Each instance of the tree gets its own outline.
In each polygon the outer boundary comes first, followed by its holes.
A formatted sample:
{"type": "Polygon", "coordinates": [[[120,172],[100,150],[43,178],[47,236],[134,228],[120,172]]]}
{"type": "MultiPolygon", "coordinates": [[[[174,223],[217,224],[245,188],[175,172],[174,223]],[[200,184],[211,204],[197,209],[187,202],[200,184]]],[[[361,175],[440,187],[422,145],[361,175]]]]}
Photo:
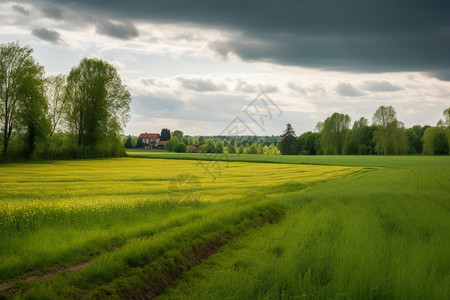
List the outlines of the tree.
{"type": "Polygon", "coordinates": [[[376,143],[375,147],[375,151],[379,154],[392,154],[390,155],[406,154],[408,149],[407,144],[408,140],[405,129],[403,123],[395,120],[387,124],[385,131],[381,126],[374,132],[374,137],[373,139],[376,143]]]}
{"type": "Polygon", "coordinates": [[[371,145],[373,136],[373,130],[368,125],[368,120],[362,116],[360,119],[354,122],[350,135],[344,147],[344,154],[367,154],[372,147],[371,145]]]}
{"type": "Polygon", "coordinates": [[[170,129],[166,128],[164,128],[161,130],[160,139],[162,141],[166,141],[170,140],[171,136],[170,129]]]}
{"type": "Polygon", "coordinates": [[[24,136],[26,148],[25,151],[27,157],[30,157],[35,151],[37,140],[40,139],[44,140],[50,129],[50,124],[46,117],[46,113],[48,106],[44,94],[44,72],[42,67],[38,67],[34,68],[31,68],[28,75],[24,79],[22,86],[19,90],[18,96],[21,109],[19,113],[20,119],[20,123],[23,127],[26,134],[24,136]]]}
{"type": "Polygon", "coordinates": [[[177,148],[180,143],[181,143],[177,136],[175,136],[170,139],[170,140],[165,142],[164,145],[164,149],[172,152],[176,151],[177,148]]]}
{"type": "Polygon", "coordinates": [[[407,151],[407,146],[408,140],[403,123],[397,120],[395,109],[391,106],[386,107],[384,106],[380,106],[375,113],[372,120],[374,124],[378,126],[374,134],[375,149],[378,154],[405,154],[407,151]]]}
{"type": "Polygon", "coordinates": [[[132,139],[130,134],[127,138],[127,139],[124,146],[126,148],[134,148],[132,143],[132,139]]]}
{"type": "Polygon", "coordinates": [[[344,145],[347,135],[351,120],[349,116],[335,112],[332,116],[328,117],[323,124],[323,128],[321,134],[322,135],[321,140],[322,145],[325,154],[337,154],[339,155],[343,153],[344,145]]]}
{"type": "Polygon", "coordinates": [[[180,130],[175,130],[172,134],[173,137],[177,137],[181,142],[183,140],[183,136],[184,136],[183,132],[180,130]]]}
{"type": "Polygon", "coordinates": [[[438,124],[438,126],[444,127],[446,132],[447,141],[450,146],[450,108],[448,108],[443,111],[444,119],[439,121],[438,124]]]}
{"type": "Polygon", "coordinates": [[[98,59],[90,59],[84,58],[77,67],[72,68],[67,79],[66,99],[67,103],[66,119],[69,125],[69,128],[76,142],[80,146],[94,146],[101,141],[112,137],[116,137],[123,129],[129,117],[129,104],[131,100],[130,93],[122,83],[115,67],[105,61],[98,59]]]}
{"type": "Polygon", "coordinates": [[[447,125],[447,128],[450,128],[450,107],[446,109],[443,112],[444,118],[443,122],[446,127],[447,125]]]}
{"type": "Polygon", "coordinates": [[[66,99],[65,95],[66,85],[66,77],[63,75],[57,75],[55,76],[51,76],[45,79],[44,88],[45,86],[45,95],[47,99],[48,107],[46,116],[50,126],[48,134],[46,148],[48,148],[52,140],[52,138],[55,132],[60,125],[63,119],[63,115],[66,110],[66,99]]]}
{"type": "Polygon", "coordinates": [[[14,133],[26,127],[27,134],[31,139],[30,141],[31,147],[34,147],[34,139],[41,121],[42,111],[45,107],[42,97],[42,86],[43,68],[36,62],[32,56],[33,51],[29,46],[21,47],[17,41],[5,44],[0,44],[0,123],[3,140],[2,143],[3,149],[2,153],[3,159],[6,159],[7,151],[9,143],[14,133]],[[39,120],[33,120],[37,116],[39,120]]]}
{"type": "Polygon", "coordinates": [[[179,143],[176,147],[174,151],[178,153],[186,153],[187,149],[187,148],[186,144],[182,143],[179,143]]]}
{"type": "Polygon", "coordinates": [[[422,153],[423,145],[422,141],[423,135],[426,129],[430,127],[431,126],[425,125],[427,126],[414,125],[413,127],[406,129],[406,133],[408,138],[408,148],[409,146],[408,153],[411,154],[418,154],[422,153]]]}
{"type": "Polygon", "coordinates": [[[304,133],[297,138],[297,144],[296,148],[298,153],[304,155],[315,155],[316,153],[316,149],[315,144],[318,133],[314,133],[310,131],[304,133]]]}
{"type": "Polygon", "coordinates": [[[295,132],[292,127],[290,123],[288,123],[286,129],[282,135],[281,136],[282,140],[279,143],[279,148],[282,155],[293,155],[297,154],[295,146],[296,140],[295,132]]]}
{"type": "Polygon", "coordinates": [[[227,153],[234,154],[232,153],[236,153],[236,147],[235,142],[229,141],[231,142],[228,142],[226,147],[227,153]]]}
{"type": "Polygon", "coordinates": [[[224,151],[224,147],[222,142],[217,142],[215,145],[215,152],[218,153],[223,153],[224,151]]]}
{"type": "Polygon", "coordinates": [[[200,152],[205,153],[214,153],[216,149],[215,147],[215,143],[213,139],[208,139],[205,144],[201,145],[199,148],[200,152]]]}
{"type": "Polygon", "coordinates": [[[138,138],[137,141],[135,148],[144,148],[145,146],[141,138],[138,138]]]}
{"type": "Polygon", "coordinates": [[[387,129],[388,124],[394,121],[397,121],[395,109],[391,106],[386,107],[384,106],[380,106],[376,111],[371,121],[375,124],[382,127],[384,131],[385,130],[387,129]]]}
{"type": "Polygon", "coordinates": [[[423,154],[434,154],[443,155],[449,153],[449,145],[448,140],[446,137],[446,128],[437,126],[439,127],[430,127],[425,130],[423,137],[423,154]]]}

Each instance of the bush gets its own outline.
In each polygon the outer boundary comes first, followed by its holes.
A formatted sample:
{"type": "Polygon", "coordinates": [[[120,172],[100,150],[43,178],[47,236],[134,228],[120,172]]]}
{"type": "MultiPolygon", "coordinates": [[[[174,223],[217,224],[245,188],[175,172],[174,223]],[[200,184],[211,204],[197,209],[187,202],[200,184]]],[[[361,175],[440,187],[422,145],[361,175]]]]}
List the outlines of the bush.
{"type": "Polygon", "coordinates": [[[186,153],[187,149],[187,148],[186,144],[182,143],[181,143],[177,145],[175,151],[175,152],[180,153],[186,153]]]}

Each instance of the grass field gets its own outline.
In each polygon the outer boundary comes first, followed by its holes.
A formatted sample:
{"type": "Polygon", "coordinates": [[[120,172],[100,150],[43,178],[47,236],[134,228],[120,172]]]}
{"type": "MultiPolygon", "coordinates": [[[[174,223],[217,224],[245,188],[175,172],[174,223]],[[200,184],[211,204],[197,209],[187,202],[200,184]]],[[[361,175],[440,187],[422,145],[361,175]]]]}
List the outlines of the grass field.
{"type": "Polygon", "coordinates": [[[442,299],[450,297],[450,157],[316,156],[275,156],[249,155],[207,156],[199,154],[177,154],[136,151],[129,153],[130,158],[10,164],[0,165],[0,294],[8,298],[107,298],[111,297],[216,299],[275,298],[359,298],[442,299]]]}

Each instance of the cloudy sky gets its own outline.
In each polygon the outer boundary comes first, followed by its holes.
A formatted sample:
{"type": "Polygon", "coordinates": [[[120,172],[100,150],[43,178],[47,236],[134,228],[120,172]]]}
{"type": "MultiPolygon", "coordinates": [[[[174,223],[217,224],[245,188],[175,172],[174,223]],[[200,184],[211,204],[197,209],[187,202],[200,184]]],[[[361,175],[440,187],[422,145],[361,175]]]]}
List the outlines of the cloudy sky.
{"type": "Polygon", "coordinates": [[[363,116],[370,119],[379,105],[392,105],[406,126],[436,124],[445,108],[450,107],[450,1],[382,0],[372,1],[350,0],[253,0],[249,1],[165,0],[107,0],[68,0],[0,1],[0,43],[15,41],[30,45],[38,62],[45,67],[47,74],[67,73],[84,57],[96,57],[104,59],[115,65],[132,95],[131,119],[124,133],[159,132],[161,128],[180,129],[188,134],[217,135],[239,120],[242,134],[280,135],[289,121],[298,133],[313,130],[316,124],[334,112],[347,113],[354,121],[363,116]]]}

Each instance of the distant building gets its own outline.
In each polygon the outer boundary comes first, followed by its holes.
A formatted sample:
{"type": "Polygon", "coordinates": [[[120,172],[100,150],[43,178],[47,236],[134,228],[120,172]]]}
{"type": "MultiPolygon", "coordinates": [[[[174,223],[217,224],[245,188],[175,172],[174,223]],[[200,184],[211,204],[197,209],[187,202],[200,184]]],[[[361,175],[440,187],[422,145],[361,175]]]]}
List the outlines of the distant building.
{"type": "Polygon", "coordinates": [[[164,145],[165,141],[159,141],[157,144],[156,148],[160,149],[164,149],[164,145]]]}
{"type": "Polygon", "coordinates": [[[156,133],[141,133],[139,137],[142,141],[145,149],[153,148],[157,148],[157,147],[160,142],[160,134],[156,133]]]}

